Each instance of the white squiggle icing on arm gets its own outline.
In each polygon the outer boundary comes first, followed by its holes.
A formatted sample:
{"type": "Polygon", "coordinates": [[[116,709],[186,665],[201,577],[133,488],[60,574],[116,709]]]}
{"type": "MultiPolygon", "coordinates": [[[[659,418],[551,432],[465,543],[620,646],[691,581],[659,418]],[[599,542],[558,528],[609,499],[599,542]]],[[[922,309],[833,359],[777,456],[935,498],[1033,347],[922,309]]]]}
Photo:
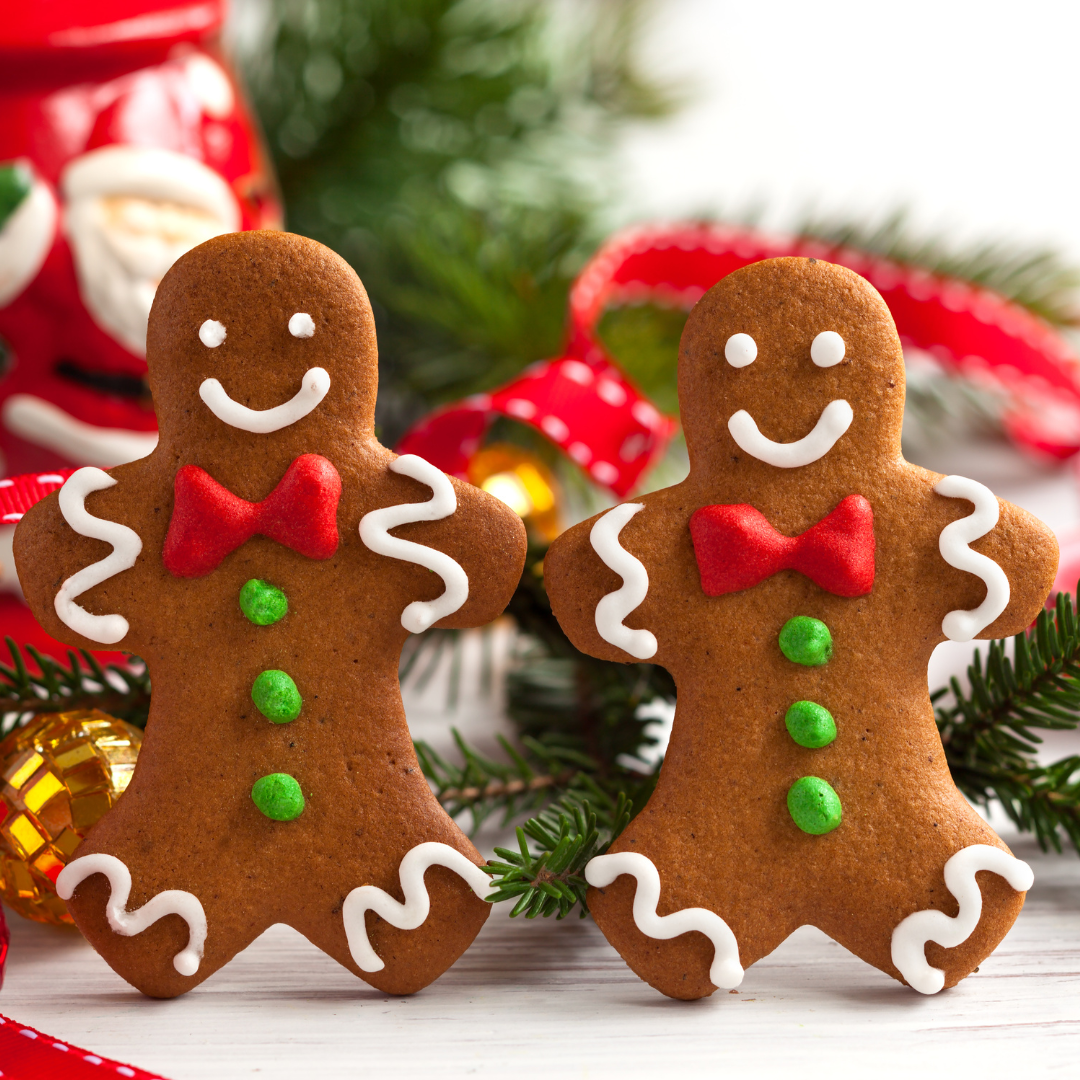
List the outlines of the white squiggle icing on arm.
{"type": "Polygon", "coordinates": [[[111,543],[113,552],[105,558],[86,567],[64,581],[54,599],[54,609],[63,623],[76,632],[91,640],[105,644],[116,644],[128,634],[129,622],[120,614],[94,615],[75,603],[75,598],[97,585],[134,565],[142,549],[142,540],[134,530],[121,524],[95,517],[84,508],[87,494],[114,486],[117,481],[102,470],[92,467],[84,467],[72,474],[61,489],[58,496],[61,513],[68,525],[78,534],[111,543]]]}
{"type": "Polygon", "coordinates": [[[399,878],[406,902],[401,903],[377,886],[365,885],[353,889],[344,900],[342,916],[351,955],[359,968],[366,972],[381,971],[385,965],[369,943],[364,914],[371,909],[397,929],[412,930],[419,928],[427,918],[430,908],[430,898],[424,883],[424,875],[431,866],[437,865],[445,867],[462,877],[477,896],[483,900],[490,892],[498,890],[489,876],[460,852],[443,843],[425,842],[411,849],[402,859],[399,869],[399,878]]]}
{"type": "Polygon", "coordinates": [[[594,617],[596,627],[601,638],[639,659],[648,659],[657,653],[657,638],[648,630],[627,628],[623,620],[643,602],[647,595],[649,584],[648,574],[644,564],[620,545],[619,535],[629,520],[643,508],[644,504],[627,503],[614,508],[597,520],[590,533],[591,545],[604,564],[617,573],[624,581],[619,589],[604,596],[597,605],[594,617]]]}
{"type": "Polygon", "coordinates": [[[197,972],[203,955],[207,931],[207,921],[202,904],[192,893],[181,890],[166,890],[157,894],[134,912],[126,911],[132,883],[130,871],[122,861],[108,854],[96,853],[75,859],[62,870],[56,881],[56,890],[62,900],[69,900],[80,883],[94,874],[103,873],[109,880],[111,892],[106,908],[107,919],[113,931],[124,936],[137,935],[163,917],[172,914],[179,915],[189,926],[189,938],[187,946],[174,956],[173,965],[180,975],[193,976],[197,972]]]}
{"type": "Polygon", "coordinates": [[[999,518],[999,501],[988,488],[973,480],[955,475],[945,477],[936,484],[934,490],[945,497],[964,499],[973,503],[975,508],[973,513],[944,527],[939,538],[939,552],[951,567],[979,576],[986,585],[986,597],[977,608],[970,610],[957,609],[949,612],[942,621],[942,630],[950,640],[968,642],[999,617],[1009,603],[1010,589],[1008,578],[1000,566],[985,555],[972,551],[968,544],[985,535],[995,527],[999,518]]]}
{"type": "Polygon", "coordinates": [[[930,940],[946,948],[954,948],[967,940],[978,924],[982,911],[982,897],[975,875],[979,871],[989,871],[1002,876],[1017,892],[1025,892],[1031,888],[1035,876],[1029,866],[1006,852],[988,845],[972,845],[954,854],[944,865],[945,884],[960,905],[957,916],[951,917],[938,910],[926,910],[913,913],[898,924],[892,935],[891,954],[893,963],[912,987],[923,994],[935,994],[944,987],[945,971],[929,966],[925,956],[925,945],[930,940]]]}
{"type": "Polygon", "coordinates": [[[825,456],[848,429],[853,420],[853,410],[847,401],[838,399],[831,402],[824,408],[813,429],[801,439],[788,443],[775,442],[762,435],[754,418],[745,410],[739,410],[731,416],[728,422],[729,431],[739,448],[757,459],[779,468],[793,468],[808,465],[825,456]]]}
{"type": "Polygon", "coordinates": [[[237,402],[230,397],[218,379],[210,378],[202,381],[198,394],[210,410],[219,420],[237,429],[258,434],[270,434],[296,423],[314,410],[328,393],[331,382],[328,372],[319,366],[305,372],[300,390],[288,401],[267,410],[253,410],[237,402]]]}
{"type": "Polygon", "coordinates": [[[451,557],[430,547],[390,535],[389,530],[408,523],[439,520],[448,517],[456,511],[456,496],[452,485],[444,473],[419,456],[410,454],[396,458],[389,466],[391,471],[410,477],[430,487],[433,493],[432,498],[426,502],[401,504],[372,511],[362,518],[359,527],[360,537],[367,547],[378,554],[423,566],[441,577],[446,588],[441,596],[432,601],[415,601],[406,606],[401,617],[402,626],[411,633],[421,633],[438,621],[457,611],[466,603],[469,593],[468,578],[463,568],[451,557]]]}
{"type": "Polygon", "coordinates": [[[741,984],[745,972],[739,961],[737,940],[727,923],[716,913],[700,907],[688,908],[660,917],[656,913],[661,891],[659,874],[653,862],[644,855],[636,852],[621,852],[594,857],[585,867],[585,878],[592,887],[603,888],[613,883],[620,875],[627,874],[637,879],[637,885],[633,905],[633,918],[638,929],[648,937],[659,940],[669,940],[691,931],[697,931],[707,936],[715,948],[709,976],[715,987],[732,990],[741,984]]]}

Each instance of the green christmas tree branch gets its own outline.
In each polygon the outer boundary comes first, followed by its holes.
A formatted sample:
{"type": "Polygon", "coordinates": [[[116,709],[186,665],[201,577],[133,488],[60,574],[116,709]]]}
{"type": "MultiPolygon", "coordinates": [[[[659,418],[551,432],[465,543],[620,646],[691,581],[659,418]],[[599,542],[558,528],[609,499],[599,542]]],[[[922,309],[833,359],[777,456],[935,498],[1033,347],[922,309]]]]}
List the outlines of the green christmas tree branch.
{"type": "Polygon", "coordinates": [[[1048,766],[1040,766],[1035,757],[1041,738],[1038,731],[1074,731],[1080,723],[1080,627],[1070,594],[1059,592],[1054,610],[1040,613],[1034,627],[1014,638],[1013,659],[1008,658],[1005,641],[990,642],[985,668],[977,649],[968,673],[970,688],[966,693],[954,677],[949,690],[939,690],[933,697],[939,701],[951,691],[952,704],[935,710],[949,768],[960,791],[982,806],[997,800],[1020,829],[1034,833],[1041,847],[1060,851],[1063,832],[1080,852],[1080,756],[1070,756],[1048,766]]]}
{"type": "Polygon", "coordinates": [[[5,641],[12,660],[12,665],[0,663],[0,738],[18,726],[21,717],[31,714],[97,709],[141,727],[145,726],[150,700],[150,677],[142,665],[109,665],[104,669],[95,656],[83,650],[67,652],[67,665],[40,652],[29,644],[19,648],[10,636],[5,641]],[[27,656],[38,669],[34,674],[27,663],[27,656]]]}

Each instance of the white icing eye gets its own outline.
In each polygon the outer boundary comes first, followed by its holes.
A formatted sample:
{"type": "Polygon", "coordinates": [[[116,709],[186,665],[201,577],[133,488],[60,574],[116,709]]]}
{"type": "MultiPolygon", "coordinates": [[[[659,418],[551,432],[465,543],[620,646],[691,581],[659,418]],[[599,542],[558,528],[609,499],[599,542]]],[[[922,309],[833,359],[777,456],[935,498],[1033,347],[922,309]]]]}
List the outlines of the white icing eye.
{"type": "Polygon", "coordinates": [[[822,368],[835,366],[844,359],[846,348],[843,338],[834,331],[825,331],[818,334],[813,341],[811,347],[811,358],[814,364],[822,368]]]}
{"type": "Polygon", "coordinates": [[[201,342],[208,348],[215,348],[221,345],[226,337],[226,329],[224,325],[216,320],[208,319],[201,324],[198,333],[201,342]]]}
{"type": "Polygon", "coordinates": [[[740,368],[750,365],[757,357],[757,345],[753,338],[745,333],[737,333],[728,338],[725,347],[725,358],[730,365],[736,368],[740,368]]]}
{"type": "Polygon", "coordinates": [[[315,330],[314,322],[309,314],[299,312],[292,315],[288,324],[288,328],[291,335],[300,339],[304,339],[313,337],[315,330]]]}

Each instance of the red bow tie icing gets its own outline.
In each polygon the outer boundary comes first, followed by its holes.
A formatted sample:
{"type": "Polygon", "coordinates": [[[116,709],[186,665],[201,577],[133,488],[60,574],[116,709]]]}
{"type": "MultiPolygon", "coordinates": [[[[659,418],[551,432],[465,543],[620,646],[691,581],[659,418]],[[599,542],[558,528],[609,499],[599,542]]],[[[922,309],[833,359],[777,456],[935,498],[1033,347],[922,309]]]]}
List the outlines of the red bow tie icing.
{"type": "Polygon", "coordinates": [[[783,569],[796,569],[827,591],[849,598],[870,593],[875,574],[875,545],[872,509],[867,499],[855,493],[843,499],[833,511],[799,536],[789,538],[776,531],[759,511],[747,504],[706,506],[696,511],[690,519],[690,528],[704,592],[711,597],[751,588],[783,569]]]}
{"type": "Polygon", "coordinates": [[[309,453],[296,458],[271,494],[260,503],[251,503],[233,494],[196,465],[184,465],[175,476],[175,502],[163,551],[164,565],[174,576],[192,578],[203,576],[214,570],[227,555],[258,533],[313,559],[328,559],[336,552],[339,542],[336,516],[343,482],[332,462],[321,456],[309,453]]]}

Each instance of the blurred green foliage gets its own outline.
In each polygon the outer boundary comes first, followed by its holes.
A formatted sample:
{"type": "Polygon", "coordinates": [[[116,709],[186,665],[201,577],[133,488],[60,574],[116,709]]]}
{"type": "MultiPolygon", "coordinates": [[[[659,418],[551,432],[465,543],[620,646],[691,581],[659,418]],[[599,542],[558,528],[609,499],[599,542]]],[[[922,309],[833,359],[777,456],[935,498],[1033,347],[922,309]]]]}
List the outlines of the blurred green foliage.
{"type": "Polygon", "coordinates": [[[269,141],[285,199],[288,227],[330,245],[353,264],[368,288],[378,320],[381,352],[380,424],[388,444],[431,405],[497,385],[534,360],[554,355],[562,342],[568,284],[609,227],[617,185],[611,155],[614,139],[626,120],[664,116],[675,104],[674,95],[643,76],[633,53],[643,23],[641,0],[340,0],[269,0],[262,23],[239,34],[237,51],[269,141]]]}

